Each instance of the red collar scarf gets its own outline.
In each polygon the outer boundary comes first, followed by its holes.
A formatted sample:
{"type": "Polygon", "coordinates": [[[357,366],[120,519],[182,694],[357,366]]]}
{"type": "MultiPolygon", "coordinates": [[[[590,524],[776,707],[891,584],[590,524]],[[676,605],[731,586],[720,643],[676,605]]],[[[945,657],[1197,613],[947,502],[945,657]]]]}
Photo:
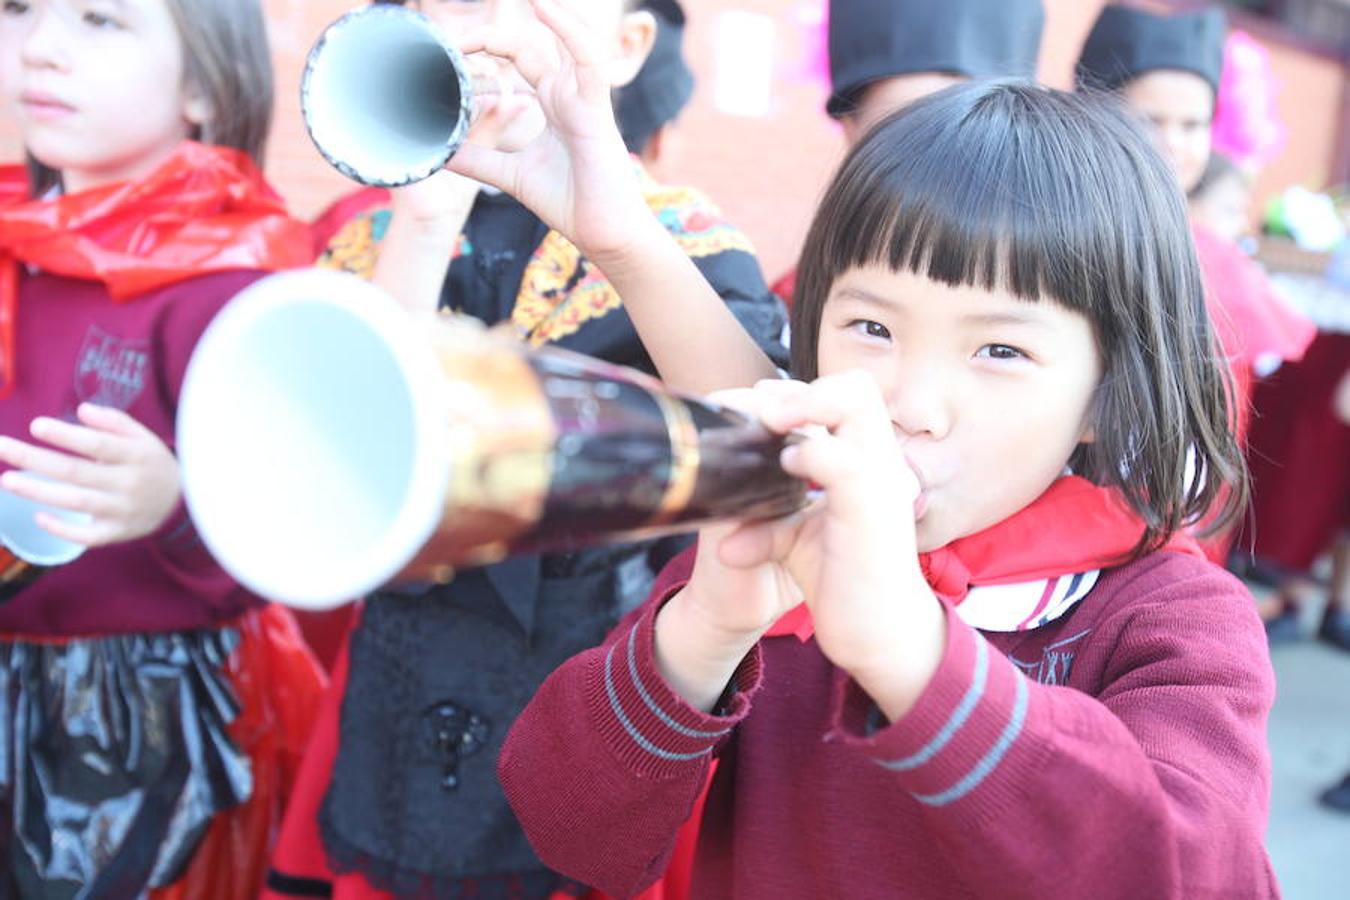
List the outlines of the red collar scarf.
{"type": "MultiPolygon", "coordinates": [[[[1119,564],[1136,547],[1145,526],[1114,489],[1102,488],[1078,476],[1063,476],[1029,506],[990,528],[919,556],[921,568],[929,585],[939,597],[959,607],[973,588],[1050,581],[1064,575],[1091,572],[1119,564]]],[[[769,637],[793,634],[805,641],[813,632],[809,611],[804,603],[784,615],[768,632],[769,637]]],[[[1178,533],[1167,543],[1166,548],[1204,558],[1193,538],[1178,533]]],[[[1045,601],[1055,589],[1052,582],[1045,592],[1045,601]]]]}
{"type": "Polygon", "coordinates": [[[56,275],[102,282],[117,303],[201,274],[244,269],[275,270],[305,266],[313,261],[308,228],[287,215],[283,204],[244,152],[186,141],[158,169],[143,180],[117,183],[51,199],[28,200],[27,172],[22,166],[0,166],[0,396],[13,390],[19,266],[24,263],[56,275]]]}

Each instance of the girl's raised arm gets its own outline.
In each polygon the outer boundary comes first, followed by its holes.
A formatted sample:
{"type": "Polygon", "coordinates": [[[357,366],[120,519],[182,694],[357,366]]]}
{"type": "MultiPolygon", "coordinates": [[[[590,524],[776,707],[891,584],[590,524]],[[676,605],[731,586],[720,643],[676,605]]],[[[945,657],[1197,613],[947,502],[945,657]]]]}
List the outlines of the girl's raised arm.
{"type": "Polygon", "coordinates": [[[572,242],[601,269],[619,293],[640,338],[665,382],[677,390],[702,394],[777,376],[776,367],[748,334],[683,250],[677,245],[644,202],[638,179],[614,120],[609,88],[595,44],[577,14],[554,0],[533,0],[536,13],[558,39],[551,45],[527,30],[484,29],[466,37],[461,48],[465,53],[484,52],[511,62],[535,91],[548,123],[544,132],[520,151],[506,152],[466,143],[447,166],[453,171],[508,192],[572,242]]]}
{"type": "Polygon", "coordinates": [[[449,172],[439,172],[424,181],[391,191],[392,214],[374,271],[373,282],[391,295],[412,315],[434,314],[438,309],[442,287],[451,259],[451,249],[464,228],[480,186],[471,180],[449,172]]]}

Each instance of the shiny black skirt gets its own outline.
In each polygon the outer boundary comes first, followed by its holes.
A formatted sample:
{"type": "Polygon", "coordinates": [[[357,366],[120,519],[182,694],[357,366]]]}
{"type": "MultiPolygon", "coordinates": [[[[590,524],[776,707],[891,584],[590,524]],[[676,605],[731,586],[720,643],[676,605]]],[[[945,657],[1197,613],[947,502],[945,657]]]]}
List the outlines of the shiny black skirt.
{"type": "Polygon", "coordinates": [[[226,733],[240,709],[225,666],[239,639],[237,630],[223,629],[147,635],[123,635],[50,643],[0,641],[0,867],[0,898],[133,898],[150,888],[168,885],[180,876],[215,814],[245,801],[253,786],[249,760],[226,733]]]}

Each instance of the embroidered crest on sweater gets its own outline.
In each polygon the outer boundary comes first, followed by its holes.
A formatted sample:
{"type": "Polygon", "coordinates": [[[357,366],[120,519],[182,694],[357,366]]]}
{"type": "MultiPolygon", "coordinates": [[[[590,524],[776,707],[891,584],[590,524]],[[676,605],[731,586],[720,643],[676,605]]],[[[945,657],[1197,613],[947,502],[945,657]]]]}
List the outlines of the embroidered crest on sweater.
{"type": "Polygon", "coordinates": [[[1041,659],[1031,662],[1024,661],[1011,654],[1008,658],[1025,676],[1045,685],[1064,685],[1068,683],[1076,653],[1076,644],[1090,633],[1092,629],[1085,629],[1069,637],[1055,642],[1043,648],[1041,659]]]}
{"type": "Polygon", "coordinates": [[[123,338],[108,333],[96,326],[90,326],[76,361],[75,380],[75,393],[80,402],[88,402],[127,411],[144,390],[150,365],[148,340],[123,338]]]}
{"type": "MultiPolygon", "coordinates": [[[[588,322],[600,318],[623,305],[620,296],[596,266],[582,256],[579,250],[559,232],[550,231],[528,263],[511,319],[517,330],[531,346],[537,347],[572,335],[588,322]]],[[[665,189],[644,176],[643,189],[649,208],[690,258],[697,259],[733,251],[754,254],[753,246],[741,231],[727,223],[715,205],[704,194],[689,188],[665,189]]]]}

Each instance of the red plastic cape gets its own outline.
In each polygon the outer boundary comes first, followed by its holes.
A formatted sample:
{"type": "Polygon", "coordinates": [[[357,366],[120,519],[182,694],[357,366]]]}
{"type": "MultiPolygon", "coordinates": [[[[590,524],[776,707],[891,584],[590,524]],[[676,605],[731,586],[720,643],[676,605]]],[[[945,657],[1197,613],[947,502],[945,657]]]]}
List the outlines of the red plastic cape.
{"type": "MultiPolygon", "coordinates": [[[[972,587],[1029,582],[1119,565],[1130,554],[1143,535],[1144,526],[1136,513],[1128,507],[1116,490],[1100,487],[1078,476],[1061,477],[1039,498],[1019,512],[981,532],[957,540],[936,551],[919,555],[922,572],[936,594],[958,606],[972,587]]],[[[768,636],[795,635],[804,641],[814,633],[809,611],[804,603],[788,612],[768,631],[768,636]]],[[[1167,549],[1204,557],[1200,548],[1189,535],[1177,534],[1167,543],[1167,549]]]]}
{"type": "Polygon", "coordinates": [[[13,388],[19,264],[27,264],[53,274],[102,282],[115,302],[124,302],[196,275],[238,269],[278,270],[309,265],[313,260],[308,226],[287,216],[283,203],[244,152],[184,141],[163,165],[143,180],[114,184],[39,201],[28,198],[27,171],[21,166],[0,166],[0,391],[6,393],[13,388]]]}
{"type": "Polygon", "coordinates": [[[247,613],[232,625],[240,631],[241,642],[229,661],[229,672],[242,710],[230,729],[231,737],[250,755],[254,789],[249,799],[237,807],[216,815],[185,872],[173,885],[149,891],[150,900],[256,900],[263,889],[270,853],[325,693],[326,678],[303,639],[288,609],[272,604],[247,613]]]}

